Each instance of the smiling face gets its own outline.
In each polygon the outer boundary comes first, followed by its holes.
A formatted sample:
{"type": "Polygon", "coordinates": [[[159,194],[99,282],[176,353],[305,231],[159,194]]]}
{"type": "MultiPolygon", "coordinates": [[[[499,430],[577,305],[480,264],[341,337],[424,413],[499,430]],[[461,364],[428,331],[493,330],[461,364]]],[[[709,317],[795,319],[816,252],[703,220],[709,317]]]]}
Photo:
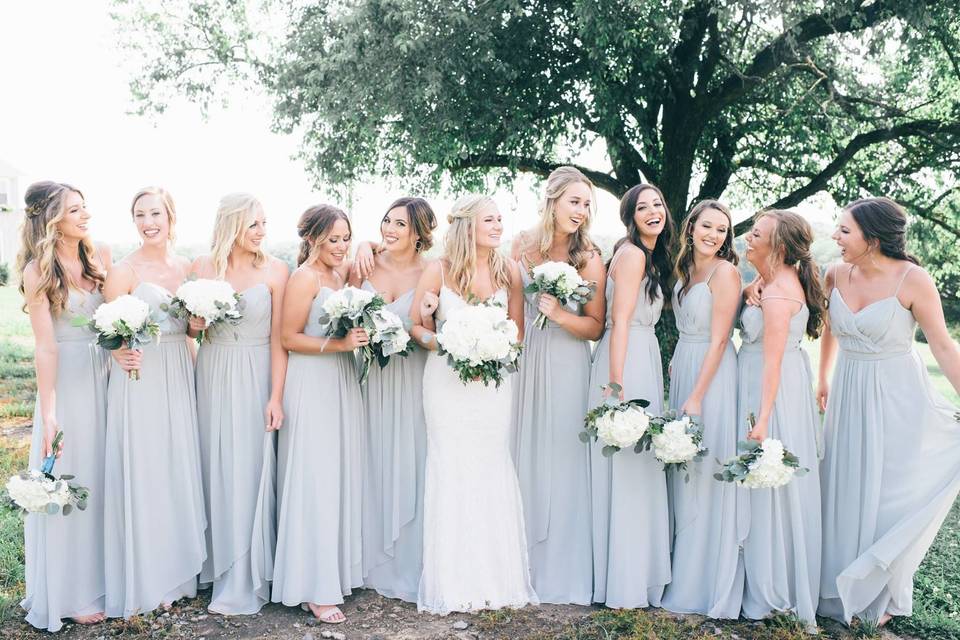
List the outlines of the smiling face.
{"type": "Polygon", "coordinates": [[[691,233],[694,252],[705,257],[712,257],[722,250],[729,231],[729,220],[723,212],[712,208],[707,208],[698,216],[691,233]]]}
{"type": "Polygon", "coordinates": [[[868,254],[872,246],[866,239],[860,227],[849,210],[843,210],[839,218],[837,227],[832,236],[840,249],[841,259],[845,262],[851,263],[868,254]]]}
{"type": "Polygon", "coordinates": [[[84,199],[80,193],[68,190],[64,196],[62,219],[57,224],[57,228],[62,238],[70,240],[80,240],[88,237],[88,222],[91,216],[86,209],[84,199]]]}
{"type": "Polygon", "coordinates": [[[380,227],[383,243],[386,250],[393,252],[405,252],[414,247],[418,239],[413,231],[406,206],[398,206],[388,211],[382,219],[380,227]]]}
{"type": "Polygon", "coordinates": [[[590,186],[582,182],[572,182],[567,187],[556,201],[554,207],[554,215],[555,229],[565,234],[573,235],[585,224],[589,221],[591,210],[591,191],[590,186]]]}
{"type": "Polygon", "coordinates": [[[764,269],[769,267],[772,250],[771,238],[776,226],[776,220],[770,216],[764,216],[759,218],[745,238],[746,242],[746,250],[745,254],[748,261],[758,269],[764,269]]]}
{"type": "Polygon", "coordinates": [[[350,226],[346,220],[337,219],[331,226],[326,234],[322,236],[315,241],[313,253],[317,261],[332,269],[341,266],[349,253],[351,238],[350,226]]]}
{"type": "Polygon", "coordinates": [[[154,194],[146,194],[137,199],[133,208],[133,218],[138,232],[144,245],[165,245],[171,236],[170,218],[161,197],[154,194]]]}
{"type": "Polygon", "coordinates": [[[256,253],[261,249],[261,245],[266,235],[266,219],[263,211],[258,207],[252,217],[248,222],[243,232],[236,242],[236,246],[245,251],[252,253],[256,253]]]}
{"type": "Polygon", "coordinates": [[[495,205],[491,205],[478,212],[476,219],[476,246],[479,248],[496,249],[500,244],[503,228],[502,221],[502,217],[495,205]]]}
{"type": "Polygon", "coordinates": [[[638,194],[633,216],[633,220],[639,232],[641,239],[651,246],[655,244],[658,237],[663,230],[666,219],[666,210],[662,199],[656,190],[647,188],[638,194]]]}

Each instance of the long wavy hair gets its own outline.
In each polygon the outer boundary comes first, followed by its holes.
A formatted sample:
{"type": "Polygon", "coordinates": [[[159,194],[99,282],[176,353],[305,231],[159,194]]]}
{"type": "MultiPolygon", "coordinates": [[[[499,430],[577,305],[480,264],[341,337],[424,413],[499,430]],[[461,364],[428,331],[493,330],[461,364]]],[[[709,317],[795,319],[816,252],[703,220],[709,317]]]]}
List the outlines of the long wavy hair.
{"type": "Polygon", "coordinates": [[[138,200],[147,195],[154,195],[159,197],[168,218],[168,240],[171,244],[175,242],[175,229],[177,217],[175,203],[170,193],[162,187],[156,186],[148,186],[138,191],[134,196],[131,202],[130,213],[133,218],[138,200]]]}
{"type": "Polygon", "coordinates": [[[433,245],[432,231],[438,226],[436,216],[432,208],[425,199],[418,197],[401,197],[391,203],[384,214],[384,218],[392,209],[401,207],[405,208],[413,232],[418,238],[415,246],[417,253],[424,253],[430,250],[433,245]]]}
{"type": "MultiPolygon", "coordinates": [[[[446,232],[444,242],[444,258],[449,266],[448,275],[456,290],[462,297],[470,294],[477,267],[477,250],[476,243],[478,214],[496,204],[488,195],[468,194],[458,199],[454,204],[448,218],[449,226],[446,232]]],[[[498,289],[509,286],[510,278],[506,260],[498,251],[494,250],[489,253],[489,267],[494,286],[498,289]]]]}
{"type": "Polygon", "coordinates": [[[721,212],[726,218],[728,227],[726,236],[716,255],[734,265],[738,265],[739,259],[734,247],[732,216],[727,206],[716,200],[708,199],[699,202],[692,208],[682,224],[680,236],[681,240],[674,270],[674,274],[681,286],[678,299],[682,300],[691,277],[691,272],[694,260],[693,237],[693,232],[699,218],[706,210],[711,209],[721,212]]]}
{"type": "Polygon", "coordinates": [[[771,267],[776,266],[776,261],[781,261],[784,265],[796,268],[804,293],[809,313],[806,329],[807,335],[813,339],[819,337],[825,316],[827,304],[818,268],[813,258],[810,250],[813,240],[813,230],[808,221],[797,213],[789,210],[768,210],[760,213],[756,218],[757,222],[764,217],[769,217],[775,220],[776,224],[770,235],[771,252],[770,257],[771,267]]]}
{"type": "MultiPolygon", "coordinates": [[[[263,211],[262,206],[258,199],[247,193],[231,193],[223,197],[220,201],[216,216],[211,245],[211,257],[216,277],[220,279],[224,279],[227,269],[229,256],[233,248],[242,238],[248,227],[255,219],[257,214],[263,211]]],[[[260,267],[266,263],[266,254],[258,247],[254,254],[253,267],[260,267]]]]}
{"type": "Polygon", "coordinates": [[[648,279],[646,289],[647,299],[652,302],[656,297],[658,286],[664,298],[669,299],[666,295],[670,288],[670,282],[672,271],[672,262],[671,258],[674,227],[671,214],[660,189],[651,184],[641,183],[628,190],[621,199],[619,213],[621,221],[627,231],[626,236],[616,243],[613,254],[627,241],[643,250],[645,257],[645,275],[648,279]],[[653,190],[660,198],[663,205],[665,217],[663,229],[657,239],[654,249],[650,250],[642,243],[641,235],[634,218],[638,196],[646,190],[653,190]]]}
{"type": "MultiPolygon", "coordinates": [[[[39,273],[37,296],[46,296],[53,314],[57,315],[66,309],[70,286],[80,286],[71,281],[56,252],[57,244],[61,237],[58,226],[65,214],[66,196],[72,192],[84,197],[78,189],[67,184],[50,181],[32,183],[27,189],[25,195],[26,213],[21,232],[21,248],[17,257],[16,268],[20,280],[19,289],[25,300],[24,312],[27,304],[23,278],[23,273],[30,262],[35,260],[39,273]]],[[[79,258],[84,279],[94,282],[100,290],[105,280],[105,275],[95,259],[96,249],[88,237],[79,242],[79,258]]]]}
{"type": "Polygon", "coordinates": [[[901,205],[887,197],[870,197],[856,200],[845,207],[851,214],[867,241],[876,240],[879,244],[879,250],[882,255],[895,259],[907,261],[920,266],[920,261],[906,250],[907,215],[901,205]]]}
{"type": "MultiPolygon", "coordinates": [[[[556,222],[557,203],[571,184],[580,183],[587,185],[591,193],[591,202],[595,201],[595,191],[593,183],[579,170],[570,166],[562,166],[557,168],[548,176],[542,201],[539,208],[540,220],[535,232],[535,245],[540,257],[545,260],[549,258],[549,252],[553,242],[556,222]]],[[[568,241],[568,262],[578,270],[583,268],[596,247],[589,235],[589,226],[594,213],[592,206],[588,216],[575,233],[570,235],[568,241]]]]}
{"type": "Polygon", "coordinates": [[[298,267],[313,258],[316,250],[320,243],[325,240],[335,222],[342,219],[347,223],[349,231],[352,235],[352,227],[348,215],[340,209],[332,205],[326,204],[320,204],[308,208],[301,216],[297,224],[297,231],[301,241],[297,262],[298,267]]]}

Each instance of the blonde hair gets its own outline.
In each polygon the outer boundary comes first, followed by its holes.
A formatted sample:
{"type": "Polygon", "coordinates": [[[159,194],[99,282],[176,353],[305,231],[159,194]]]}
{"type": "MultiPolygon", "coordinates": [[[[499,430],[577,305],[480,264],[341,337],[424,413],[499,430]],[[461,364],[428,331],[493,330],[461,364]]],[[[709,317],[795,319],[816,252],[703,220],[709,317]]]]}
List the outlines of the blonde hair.
{"type": "MultiPolygon", "coordinates": [[[[216,216],[211,245],[211,259],[217,279],[224,279],[227,268],[229,256],[233,248],[243,236],[247,228],[255,218],[258,212],[262,212],[263,208],[258,199],[251,194],[239,192],[226,195],[220,200],[216,216]]],[[[254,254],[253,267],[261,267],[266,261],[266,256],[259,246],[254,254]]]]}
{"type": "MultiPolygon", "coordinates": [[[[480,212],[495,206],[495,202],[488,195],[468,194],[457,200],[447,218],[450,225],[446,232],[444,243],[444,257],[449,267],[448,274],[458,293],[463,296],[469,295],[477,267],[477,250],[476,243],[477,217],[480,212]]],[[[492,250],[489,256],[490,271],[494,286],[498,289],[510,286],[510,278],[506,260],[497,250],[492,250]]]]}
{"type": "Polygon", "coordinates": [[[130,208],[131,216],[133,216],[138,200],[144,196],[149,195],[154,195],[159,197],[168,217],[169,226],[168,235],[168,239],[172,244],[175,240],[176,210],[174,202],[170,193],[161,187],[155,186],[148,186],[138,191],[132,199],[130,208]]]}
{"type": "MultiPolygon", "coordinates": [[[[20,279],[19,290],[25,299],[24,312],[28,303],[23,280],[24,271],[31,261],[35,261],[39,272],[39,278],[36,295],[46,297],[53,314],[57,315],[66,308],[69,295],[70,279],[55,250],[62,235],[57,227],[65,214],[66,196],[72,192],[84,197],[78,189],[66,184],[48,181],[30,184],[25,194],[26,212],[21,231],[21,247],[17,257],[16,268],[20,279]]],[[[95,283],[97,289],[101,289],[106,277],[103,272],[94,262],[95,248],[89,238],[82,238],[78,248],[83,278],[95,283]]]]}
{"type": "MultiPolygon", "coordinates": [[[[540,221],[536,233],[536,248],[541,258],[548,259],[554,236],[557,203],[571,184],[580,183],[587,185],[591,193],[591,198],[595,199],[594,185],[580,170],[570,166],[560,166],[548,176],[543,199],[540,205],[540,221]]],[[[592,204],[591,209],[586,219],[574,234],[570,235],[568,242],[568,262],[578,270],[583,269],[590,255],[597,249],[588,234],[590,222],[593,216],[592,204]]]]}

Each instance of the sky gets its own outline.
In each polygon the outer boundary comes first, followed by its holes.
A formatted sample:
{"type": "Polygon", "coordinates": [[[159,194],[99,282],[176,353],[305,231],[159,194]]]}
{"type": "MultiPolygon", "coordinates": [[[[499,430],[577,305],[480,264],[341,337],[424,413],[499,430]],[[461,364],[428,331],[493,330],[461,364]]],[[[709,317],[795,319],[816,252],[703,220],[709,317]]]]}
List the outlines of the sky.
{"type": "MultiPolygon", "coordinates": [[[[296,240],[295,221],[307,206],[328,201],[347,209],[353,219],[356,239],[377,239],[379,221],[390,201],[401,195],[423,195],[429,198],[442,223],[453,199],[450,194],[404,194],[384,184],[356,185],[350,204],[313,187],[300,160],[295,158],[299,143],[295,137],[272,133],[270,99],[241,90],[225,109],[214,111],[205,121],[197,106],[185,101],[173,103],[164,115],[143,117],[127,113],[134,107],[128,89],[129,71],[121,68],[122,58],[115,44],[117,37],[106,0],[35,0],[0,2],[0,24],[6,27],[0,42],[0,60],[6,61],[0,88],[0,159],[18,168],[25,176],[21,189],[32,180],[46,179],[67,182],[82,190],[93,217],[92,232],[95,240],[124,244],[136,243],[137,236],[129,217],[130,197],[144,185],[161,185],[173,194],[178,210],[178,242],[193,245],[208,244],[219,197],[233,191],[248,191],[263,202],[268,222],[268,242],[296,240]]],[[[510,192],[502,190],[494,194],[505,219],[506,237],[536,223],[539,181],[527,176],[518,180],[510,192]]],[[[622,234],[615,197],[599,190],[592,233],[613,237],[622,234]]],[[[602,167],[601,158],[591,158],[590,166],[602,167]]]]}

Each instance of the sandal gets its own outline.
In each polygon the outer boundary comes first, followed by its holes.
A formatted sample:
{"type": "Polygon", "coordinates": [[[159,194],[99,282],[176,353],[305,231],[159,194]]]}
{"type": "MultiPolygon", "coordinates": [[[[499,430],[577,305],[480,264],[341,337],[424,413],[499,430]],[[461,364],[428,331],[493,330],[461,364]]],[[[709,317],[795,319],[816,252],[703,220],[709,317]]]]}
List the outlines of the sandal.
{"type": "Polygon", "coordinates": [[[335,625],[346,622],[346,617],[337,605],[322,606],[311,603],[301,603],[302,610],[312,613],[316,619],[323,623],[335,625]]]}

